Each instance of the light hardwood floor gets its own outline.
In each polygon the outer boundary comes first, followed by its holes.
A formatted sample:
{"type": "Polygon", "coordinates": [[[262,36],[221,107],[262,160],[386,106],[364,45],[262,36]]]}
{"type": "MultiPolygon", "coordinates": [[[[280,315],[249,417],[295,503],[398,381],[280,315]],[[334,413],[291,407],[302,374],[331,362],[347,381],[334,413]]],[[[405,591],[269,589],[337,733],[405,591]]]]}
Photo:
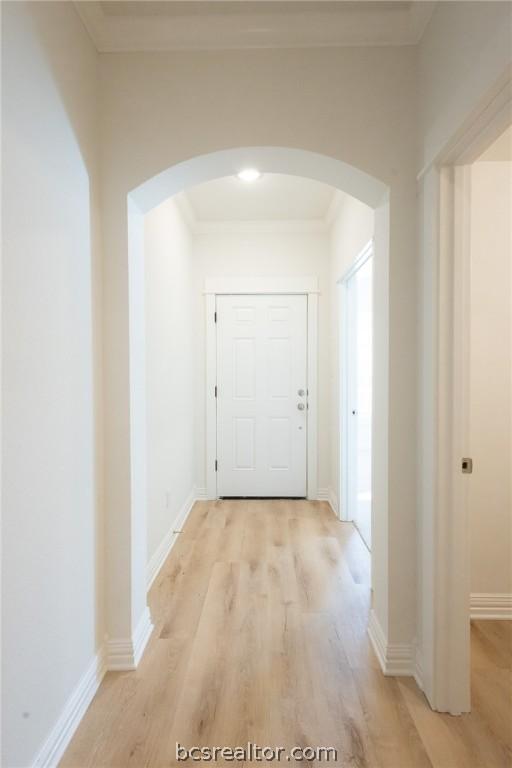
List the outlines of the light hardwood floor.
{"type": "Polygon", "coordinates": [[[365,634],[369,607],[369,555],[352,525],[338,522],[326,503],[297,501],[222,501],[197,503],[149,595],[155,630],[137,672],[108,674],[62,760],[60,768],[159,768],[176,765],[175,746],[239,746],[250,740],[262,746],[334,746],[339,752],[336,764],[349,768],[500,768],[512,765],[511,622],[476,622],[472,628],[473,672],[473,712],[460,718],[432,713],[412,678],[384,678],[365,634]]]}

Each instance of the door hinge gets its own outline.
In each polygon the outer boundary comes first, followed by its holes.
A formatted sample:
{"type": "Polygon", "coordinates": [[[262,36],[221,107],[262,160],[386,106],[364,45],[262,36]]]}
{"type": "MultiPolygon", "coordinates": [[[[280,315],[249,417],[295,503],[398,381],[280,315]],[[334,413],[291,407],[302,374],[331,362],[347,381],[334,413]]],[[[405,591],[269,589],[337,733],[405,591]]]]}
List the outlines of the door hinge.
{"type": "Polygon", "coordinates": [[[215,398],[217,398],[218,394],[218,389],[216,384],[215,386],[215,398]]]}
{"type": "Polygon", "coordinates": [[[219,461],[215,460],[215,470],[217,473],[218,469],[218,462],[219,461]]]}
{"type": "Polygon", "coordinates": [[[214,322],[217,323],[217,311],[215,311],[214,314],[214,322]]]}
{"type": "Polygon", "coordinates": [[[461,465],[462,473],[471,474],[473,471],[473,462],[472,458],[467,457],[463,457],[461,461],[461,465]]]}

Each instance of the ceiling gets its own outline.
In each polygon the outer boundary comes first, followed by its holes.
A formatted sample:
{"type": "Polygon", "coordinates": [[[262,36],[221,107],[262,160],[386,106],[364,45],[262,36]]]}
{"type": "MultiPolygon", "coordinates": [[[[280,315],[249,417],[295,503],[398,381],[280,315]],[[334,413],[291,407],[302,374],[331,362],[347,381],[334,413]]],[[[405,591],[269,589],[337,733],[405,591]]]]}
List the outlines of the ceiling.
{"type": "Polygon", "coordinates": [[[480,161],[512,161],[512,126],[511,126],[501,134],[486,151],[485,150],[478,159],[480,161]]]}
{"type": "Polygon", "coordinates": [[[346,46],[363,45],[408,45],[418,43],[437,3],[420,0],[395,2],[362,0],[341,2],[332,2],[328,0],[239,0],[211,0],[204,2],[193,0],[162,0],[158,2],[151,0],[100,2],[89,0],[74,3],[96,47],[100,52],[233,49],[253,48],[346,46]]]}
{"type": "Polygon", "coordinates": [[[272,222],[281,221],[324,222],[328,216],[336,194],[336,189],[320,182],[305,178],[279,174],[263,174],[257,181],[250,183],[242,182],[236,177],[225,177],[190,188],[185,192],[186,201],[193,221],[208,223],[224,221],[237,222],[272,222]]]}

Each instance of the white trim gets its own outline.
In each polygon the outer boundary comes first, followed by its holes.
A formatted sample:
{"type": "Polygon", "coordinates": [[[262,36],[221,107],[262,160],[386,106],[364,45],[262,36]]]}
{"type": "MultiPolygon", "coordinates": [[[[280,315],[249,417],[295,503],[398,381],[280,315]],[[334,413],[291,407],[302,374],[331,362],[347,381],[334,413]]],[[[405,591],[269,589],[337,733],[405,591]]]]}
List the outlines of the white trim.
{"type": "Polygon", "coordinates": [[[319,488],[317,494],[317,501],[325,501],[328,503],[335,515],[337,515],[337,499],[335,494],[331,488],[319,488]]]}
{"type": "Polygon", "coordinates": [[[215,395],[215,388],[217,381],[216,326],[215,322],[216,302],[216,295],[278,294],[291,295],[307,295],[307,333],[308,418],[307,439],[307,498],[315,501],[318,497],[317,477],[318,467],[318,394],[318,277],[299,277],[208,278],[205,280],[206,354],[206,496],[209,500],[217,498],[217,474],[215,470],[215,463],[217,456],[217,401],[215,395]]]}
{"type": "Polygon", "coordinates": [[[347,282],[364,264],[373,254],[374,250],[374,238],[371,238],[366,244],[355,259],[337,281],[338,284],[342,284],[347,282]]]}
{"type": "Polygon", "coordinates": [[[474,162],[479,155],[509,126],[512,108],[512,74],[509,65],[494,85],[485,95],[476,108],[440,152],[427,162],[417,175],[418,182],[427,175],[430,170],[446,165],[453,165],[474,162]]]}
{"type": "Polygon", "coordinates": [[[307,375],[308,379],[307,388],[308,395],[307,412],[307,498],[312,500],[316,499],[318,490],[318,371],[318,294],[310,293],[307,298],[307,375]]]}
{"type": "MultiPolygon", "coordinates": [[[[349,485],[348,481],[349,471],[348,463],[349,449],[348,429],[349,421],[348,417],[349,363],[349,346],[347,342],[350,329],[348,318],[347,283],[357,272],[374,254],[374,238],[371,238],[363,248],[352,263],[337,281],[338,289],[337,297],[339,309],[338,322],[342,319],[342,331],[339,335],[338,375],[340,386],[340,396],[339,405],[340,409],[339,426],[339,448],[338,499],[342,501],[339,510],[339,519],[349,523],[352,519],[347,516],[350,508],[349,501],[349,485]]],[[[373,439],[373,416],[372,418],[372,443],[373,439]]],[[[373,311],[373,298],[372,300],[372,313],[373,311]]],[[[372,296],[374,290],[372,284],[372,296]]]]}
{"type": "Polygon", "coordinates": [[[470,597],[470,615],[471,619],[480,620],[484,619],[501,620],[512,620],[512,593],[472,593],[470,597]]]}
{"type": "Polygon", "coordinates": [[[104,652],[102,648],[92,660],[68,699],[58,719],[37,755],[32,764],[32,768],[55,768],[58,764],[99,687],[106,671],[104,652]]]}
{"type": "Polygon", "coordinates": [[[197,501],[206,500],[208,499],[207,492],[207,488],[197,487],[195,491],[195,497],[197,501]]]}
{"type": "MultiPolygon", "coordinates": [[[[191,233],[197,235],[212,235],[230,233],[244,234],[273,233],[328,233],[331,223],[330,214],[332,203],[324,218],[304,219],[289,219],[285,220],[279,219],[262,219],[234,220],[226,219],[208,220],[198,218],[185,190],[175,196],[175,201],[180,212],[184,218],[191,233]]],[[[337,199],[336,192],[333,196],[333,202],[337,199]]]]}
{"type": "Polygon", "coordinates": [[[456,715],[470,710],[469,566],[469,549],[467,495],[468,475],[461,475],[460,458],[468,454],[468,356],[469,326],[467,319],[469,304],[469,219],[470,175],[468,166],[445,166],[440,173],[440,198],[439,243],[437,270],[437,366],[436,397],[437,419],[435,454],[435,538],[432,564],[435,571],[433,582],[433,657],[429,662],[432,672],[425,678],[430,682],[425,692],[433,709],[456,715]]]}
{"type": "Polygon", "coordinates": [[[131,638],[113,639],[107,640],[107,669],[110,671],[130,671],[136,669],[154,628],[151,619],[149,609],[147,606],[131,638]]]}
{"type": "Polygon", "coordinates": [[[294,277],[296,276],[280,277],[250,276],[252,277],[213,277],[205,279],[204,294],[238,294],[242,295],[255,294],[311,294],[318,293],[318,278],[314,276],[294,277]]]}
{"type": "Polygon", "coordinates": [[[328,233],[328,225],[324,219],[313,219],[297,220],[292,219],[288,220],[215,220],[211,221],[197,220],[193,227],[193,233],[199,235],[223,235],[227,233],[235,234],[286,233],[296,234],[323,233],[328,233]]]}
{"type": "Polygon", "coordinates": [[[147,565],[147,590],[149,590],[158,575],[178,537],[179,534],[197,498],[195,489],[193,489],[181,507],[168,531],[151,557],[147,565]]]}
{"type": "Polygon", "coordinates": [[[205,296],[206,348],[206,442],[206,498],[212,500],[217,498],[217,473],[215,467],[217,452],[217,400],[215,396],[215,388],[217,381],[217,344],[215,319],[216,305],[216,296],[210,293],[205,296]]]}
{"type": "Polygon", "coordinates": [[[368,626],[368,635],[382,670],[386,676],[416,676],[415,648],[413,644],[396,643],[392,644],[388,643],[381,626],[374,611],[371,609],[368,626]]]}
{"type": "Polygon", "coordinates": [[[382,8],[373,9],[370,16],[357,5],[346,8],[329,7],[325,10],[321,7],[312,12],[304,11],[300,8],[293,16],[281,13],[275,16],[263,7],[252,10],[241,17],[230,9],[222,19],[215,19],[208,13],[191,16],[186,11],[175,16],[152,15],[145,18],[113,18],[106,14],[102,7],[87,2],[76,4],[77,12],[97,53],[139,53],[227,51],[328,49],[358,48],[415,46],[419,43],[436,4],[423,2],[407,4],[389,14],[382,8]]]}
{"type": "Polygon", "coordinates": [[[370,612],[367,630],[369,638],[382,670],[385,675],[386,661],[386,650],[387,644],[386,639],[380,624],[373,609],[370,612]]]}
{"type": "Polygon", "coordinates": [[[418,686],[420,690],[424,691],[424,684],[423,665],[421,653],[421,650],[417,644],[415,644],[415,658],[413,674],[415,681],[418,686]]]}

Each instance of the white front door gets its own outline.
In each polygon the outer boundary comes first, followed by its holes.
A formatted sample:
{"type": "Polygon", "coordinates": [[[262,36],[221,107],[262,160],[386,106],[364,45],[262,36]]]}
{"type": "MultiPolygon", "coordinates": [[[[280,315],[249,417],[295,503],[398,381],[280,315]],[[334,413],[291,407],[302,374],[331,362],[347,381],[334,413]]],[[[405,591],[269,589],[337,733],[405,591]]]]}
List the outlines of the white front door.
{"type": "Polygon", "coordinates": [[[217,297],[217,493],[223,497],[306,497],[307,417],[307,295],[230,295],[217,297]]]}

